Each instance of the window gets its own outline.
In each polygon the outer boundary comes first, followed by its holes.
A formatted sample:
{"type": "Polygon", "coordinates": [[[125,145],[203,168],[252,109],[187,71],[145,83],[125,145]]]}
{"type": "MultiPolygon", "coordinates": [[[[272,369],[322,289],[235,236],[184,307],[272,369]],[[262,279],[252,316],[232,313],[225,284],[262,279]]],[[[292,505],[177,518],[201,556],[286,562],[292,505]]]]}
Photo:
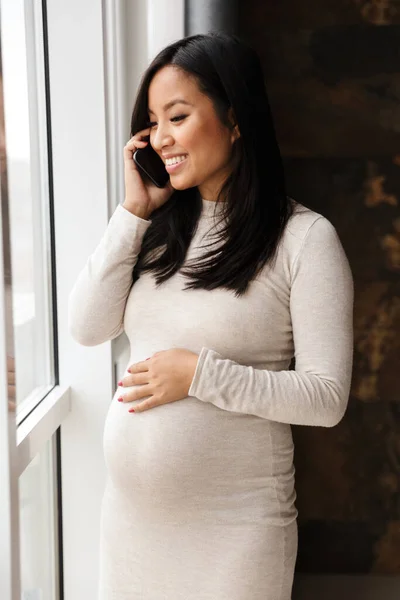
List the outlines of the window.
{"type": "Polygon", "coordinates": [[[55,384],[53,338],[52,272],[50,238],[50,205],[46,110],[44,49],[43,42],[42,13],[40,3],[25,3],[21,0],[13,2],[4,2],[2,6],[2,66],[4,129],[1,133],[2,206],[7,207],[9,222],[9,244],[11,273],[6,273],[6,294],[11,294],[14,347],[11,347],[11,327],[8,334],[7,354],[10,367],[14,364],[16,380],[15,399],[19,423],[55,384]]]}
{"type": "Polygon", "coordinates": [[[58,507],[56,479],[56,442],[55,438],[46,442],[44,449],[38,454],[34,458],[19,478],[20,548],[21,592],[21,600],[52,600],[58,597],[58,586],[59,582],[58,543],[57,511],[58,507]]]}
{"type": "Polygon", "coordinates": [[[0,597],[5,600],[20,597],[24,600],[56,600],[59,596],[59,480],[58,469],[59,426],[69,409],[68,390],[57,385],[57,371],[55,313],[55,279],[52,218],[51,175],[49,156],[50,113],[46,70],[47,52],[45,22],[46,4],[38,2],[11,1],[0,0],[1,43],[0,66],[0,225],[0,502],[0,597]]]}

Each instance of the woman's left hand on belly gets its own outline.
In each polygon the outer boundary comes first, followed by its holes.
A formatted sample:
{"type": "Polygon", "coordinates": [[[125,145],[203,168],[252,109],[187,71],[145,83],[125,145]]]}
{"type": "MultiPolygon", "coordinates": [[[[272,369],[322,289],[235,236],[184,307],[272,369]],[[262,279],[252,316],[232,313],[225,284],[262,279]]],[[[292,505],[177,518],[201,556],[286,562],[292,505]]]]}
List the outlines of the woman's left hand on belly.
{"type": "Polygon", "coordinates": [[[177,348],[158,352],[148,359],[131,365],[128,370],[131,374],[123,378],[118,385],[122,387],[139,386],[135,389],[121,394],[119,402],[130,402],[147,397],[147,399],[131,408],[128,412],[141,412],[157,406],[186,398],[194,376],[199,355],[183,348],[177,348]]]}

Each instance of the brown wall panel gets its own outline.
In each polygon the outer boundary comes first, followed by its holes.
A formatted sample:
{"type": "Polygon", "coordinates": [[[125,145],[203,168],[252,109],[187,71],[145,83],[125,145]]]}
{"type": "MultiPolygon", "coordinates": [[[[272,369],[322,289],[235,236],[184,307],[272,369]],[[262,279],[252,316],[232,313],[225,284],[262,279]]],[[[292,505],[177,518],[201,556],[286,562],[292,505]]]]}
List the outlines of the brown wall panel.
{"type": "Polygon", "coordinates": [[[297,29],[301,27],[324,27],[339,24],[351,24],[368,23],[378,25],[385,25],[393,23],[400,23],[400,0],[305,0],[301,2],[294,0],[282,0],[278,2],[273,0],[250,0],[245,2],[241,1],[241,18],[246,30],[257,22],[270,24],[276,27],[281,27],[287,29],[297,29]]]}
{"type": "Polygon", "coordinates": [[[329,218],[336,227],[350,262],[355,282],[355,346],[353,379],[348,411],[341,423],[333,429],[293,427],[299,516],[299,550],[297,571],[312,573],[347,573],[400,574],[400,26],[400,2],[344,1],[299,2],[295,0],[269,1],[241,1],[240,34],[254,46],[261,56],[279,141],[285,163],[289,195],[329,218]]]}

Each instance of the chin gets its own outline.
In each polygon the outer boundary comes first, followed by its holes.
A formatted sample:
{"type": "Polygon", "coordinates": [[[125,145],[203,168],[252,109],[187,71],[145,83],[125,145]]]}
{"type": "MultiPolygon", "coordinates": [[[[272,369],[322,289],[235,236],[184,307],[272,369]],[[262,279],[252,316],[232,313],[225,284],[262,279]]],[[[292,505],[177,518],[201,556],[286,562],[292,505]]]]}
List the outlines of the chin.
{"type": "Polygon", "coordinates": [[[178,190],[182,191],[190,188],[193,187],[193,184],[188,184],[188,183],[184,181],[182,182],[178,181],[174,181],[170,180],[171,182],[172,187],[176,190],[178,190]]]}

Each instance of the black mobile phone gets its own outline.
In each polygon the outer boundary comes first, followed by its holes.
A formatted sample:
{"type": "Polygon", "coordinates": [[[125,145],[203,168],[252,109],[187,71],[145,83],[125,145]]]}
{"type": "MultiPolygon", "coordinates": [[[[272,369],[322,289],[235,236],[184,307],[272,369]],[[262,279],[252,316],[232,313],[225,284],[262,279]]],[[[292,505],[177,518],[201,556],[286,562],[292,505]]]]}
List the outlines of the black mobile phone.
{"type": "Polygon", "coordinates": [[[162,160],[149,143],[146,147],[137,149],[133,155],[133,159],[143,175],[148,177],[153,184],[160,188],[164,188],[169,180],[169,175],[165,168],[164,162],[162,160]]]}

